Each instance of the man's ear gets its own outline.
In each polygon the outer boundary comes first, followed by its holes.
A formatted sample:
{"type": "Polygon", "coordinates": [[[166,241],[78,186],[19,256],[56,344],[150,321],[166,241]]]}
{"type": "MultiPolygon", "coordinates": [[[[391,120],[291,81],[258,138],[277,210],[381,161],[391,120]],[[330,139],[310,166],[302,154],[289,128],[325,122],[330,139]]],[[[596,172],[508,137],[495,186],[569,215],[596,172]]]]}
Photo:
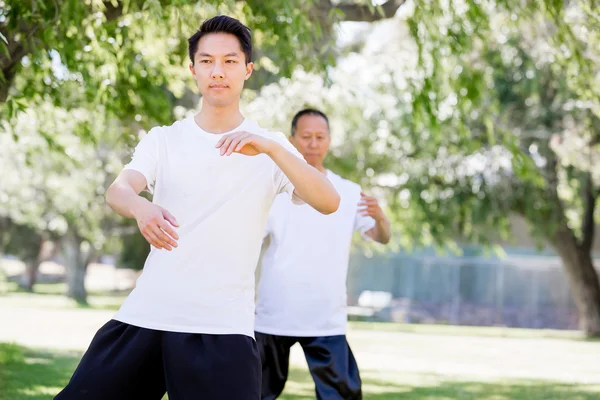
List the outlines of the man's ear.
{"type": "Polygon", "coordinates": [[[255,63],[251,62],[246,65],[246,73],[245,80],[249,79],[252,74],[254,66],[254,64],[255,63]]]}

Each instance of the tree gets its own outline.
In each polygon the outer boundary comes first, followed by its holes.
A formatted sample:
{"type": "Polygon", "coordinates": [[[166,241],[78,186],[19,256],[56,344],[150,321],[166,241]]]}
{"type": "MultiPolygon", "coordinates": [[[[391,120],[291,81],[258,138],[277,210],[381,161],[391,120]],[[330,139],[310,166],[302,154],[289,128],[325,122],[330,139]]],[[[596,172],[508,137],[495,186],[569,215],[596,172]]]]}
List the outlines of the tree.
{"type": "Polygon", "coordinates": [[[599,335],[598,278],[591,260],[598,178],[598,110],[597,63],[599,54],[597,22],[575,3],[549,18],[543,2],[521,6],[495,8],[486,3],[468,2],[461,8],[457,4],[432,2],[417,2],[403,9],[398,19],[379,24],[356,45],[361,54],[350,54],[329,73],[330,85],[324,90],[317,90],[326,84],[321,77],[303,72],[264,89],[248,108],[262,120],[287,131],[292,113],[305,106],[316,106],[328,112],[332,121],[334,149],[328,166],[386,197],[402,246],[421,245],[454,246],[457,241],[494,245],[498,239],[510,239],[510,217],[516,213],[527,219],[540,246],[550,245],[562,259],[578,305],[582,330],[589,336],[599,335]],[[275,112],[266,104],[282,104],[275,112]],[[584,39],[574,34],[588,33],[584,39]]]}
{"type": "Polygon", "coordinates": [[[425,180],[414,188],[421,196],[413,202],[426,215],[435,235],[442,234],[444,226],[458,227],[465,238],[481,238],[480,232],[499,226],[506,230],[508,215],[519,213],[529,222],[533,232],[541,241],[549,244],[561,258],[578,306],[581,327],[588,336],[600,336],[600,284],[591,257],[595,228],[595,212],[599,182],[591,172],[600,133],[600,90],[597,65],[600,59],[599,22],[594,2],[502,1],[495,6],[486,2],[466,2],[461,5],[430,1],[426,13],[422,2],[415,2],[414,14],[409,21],[413,37],[418,45],[423,76],[412,83],[412,118],[406,119],[416,136],[427,134],[428,140],[415,141],[417,152],[441,155],[433,148],[444,149],[447,155],[465,157],[482,155],[486,169],[477,175],[474,183],[447,178],[444,171],[429,171],[425,180]],[[571,154],[563,145],[575,133],[583,143],[575,163],[571,154]],[[493,167],[489,154],[494,151],[510,163],[493,167]],[[449,199],[444,199],[441,194],[449,190],[455,194],[449,199]]]}
{"type": "MultiPolygon", "coordinates": [[[[333,3],[329,0],[314,2],[268,0],[203,2],[178,0],[101,1],[55,0],[51,2],[6,0],[0,2],[0,112],[6,122],[0,133],[0,139],[5,140],[7,171],[18,171],[0,191],[0,214],[23,229],[31,229],[41,237],[49,232],[58,235],[68,264],[69,296],[85,301],[84,277],[87,264],[102,247],[109,232],[114,232],[116,222],[105,215],[101,189],[116,168],[109,169],[107,147],[118,157],[124,158],[137,133],[157,124],[171,123],[181,108],[194,108],[199,101],[185,67],[187,63],[187,38],[198,26],[200,21],[218,13],[224,13],[238,17],[253,29],[256,48],[256,77],[252,80],[260,84],[288,75],[295,65],[301,64],[310,70],[322,69],[331,59],[313,54],[330,55],[335,23],[340,19],[369,20],[388,17],[399,7],[401,1],[389,1],[383,5],[377,17],[373,17],[375,8],[359,2],[333,3]],[[66,113],[78,116],[67,127],[63,124],[66,113]],[[72,190],[57,190],[56,182],[60,182],[72,190]],[[347,17],[336,11],[341,9],[347,17]]],[[[35,253],[38,248],[26,250],[35,253]]]]}
{"type": "Polygon", "coordinates": [[[68,295],[80,302],[86,302],[86,294],[84,285],[85,271],[90,262],[110,241],[111,234],[120,221],[104,203],[103,198],[106,189],[119,169],[124,150],[114,151],[122,129],[114,122],[104,120],[101,108],[93,112],[86,110],[73,110],[69,113],[46,103],[35,110],[29,110],[19,115],[14,126],[4,125],[8,134],[0,135],[0,156],[2,171],[9,171],[0,183],[0,216],[12,222],[14,229],[8,229],[9,241],[8,249],[21,258],[34,269],[44,259],[42,246],[45,241],[51,240],[59,244],[67,264],[68,295]],[[97,136],[96,143],[82,141],[76,133],[81,124],[81,120],[92,121],[94,128],[103,134],[97,136]],[[41,125],[48,132],[60,132],[52,146],[62,149],[62,153],[50,150],[49,135],[40,134],[41,125]],[[13,138],[15,130],[19,132],[18,141],[13,138]]]}
{"type": "Polygon", "coordinates": [[[334,23],[341,19],[354,20],[372,20],[391,16],[402,2],[391,0],[382,5],[378,14],[375,7],[357,2],[334,4],[329,0],[319,0],[314,2],[267,0],[241,1],[237,0],[200,2],[187,0],[137,0],[130,1],[104,0],[89,2],[74,0],[57,0],[50,2],[4,0],[0,5],[0,103],[8,102],[8,116],[17,106],[26,107],[26,101],[48,96],[58,105],[68,108],[74,105],[81,107],[83,101],[93,104],[102,104],[119,118],[132,120],[136,115],[153,116],[141,123],[146,126],[169,121],[173,104],[186,93],[183,86],[187,53],[187,36],[197,28],[200,21],[219,13],[226,13],[239,18],[253,29],[257,52],[256,63],[258,75],[263,71],[278,76],[288,76],[295,65],[301,64],[310,69],[324,66],[332,60],[314,56],[314,52],[324,54],[332,39],[334,23]]]}

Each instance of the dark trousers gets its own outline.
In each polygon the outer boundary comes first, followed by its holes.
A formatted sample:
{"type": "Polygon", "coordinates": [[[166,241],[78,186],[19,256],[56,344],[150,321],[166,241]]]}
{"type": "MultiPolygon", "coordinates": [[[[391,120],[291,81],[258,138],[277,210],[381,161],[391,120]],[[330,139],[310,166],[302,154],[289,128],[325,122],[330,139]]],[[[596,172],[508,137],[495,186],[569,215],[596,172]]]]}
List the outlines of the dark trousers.
{"type": "Polygon", "coordinates": [[[256,400],[260,399],[261,370],[258,349],[254,340],[246,335],[220,335],[167,332],[142,328],[111,320],[98,331],[67,386],[56,396],[56,400],[84,399],[88,400],[161,400],[167,391],[171,400],[201,399],[206,400],[256,400]]]}
{"type": "Polygon", "coordinates": [[[356,361],[346,339],[345,335],[316,337],[293,337],[272,335],[255,332],[256,338],[259,349],[262,365],[262,400],[275,400],[283,391],[288,375],[290,349],[297,341],[302,346],[308,365],[311,374],[315,383],[316,396],[317,400],[362,400],[361,381],[356,361]]]}

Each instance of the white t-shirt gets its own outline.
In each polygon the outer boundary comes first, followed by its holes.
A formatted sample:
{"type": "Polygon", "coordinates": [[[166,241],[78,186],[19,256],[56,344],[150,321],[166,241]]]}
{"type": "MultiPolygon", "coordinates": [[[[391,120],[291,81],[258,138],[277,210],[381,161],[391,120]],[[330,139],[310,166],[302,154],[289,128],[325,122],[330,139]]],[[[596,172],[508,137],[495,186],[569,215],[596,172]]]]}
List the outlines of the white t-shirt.
{"type": "Polygon", "coordinates": [[[341,199],[339,209],[334,213],[324,216],[307,205],[293,206],[291,201],[283,196],[277,196],[270,213],[265,236],[270,235],[270,243],[263,256],[260,281],[258,286],[255,330],[263,333],[286,336],[320,336],[343,335],[346,331],[347,311],[346,280],[351,242],[354,230],[363,234],[374,226],[375,222],[371,217],[361,216],[358,212],[361,191],[359,186],[327,170],[327,176],[338,192],[341,199]]]}
{"type": "MultiPolygon", "coordinates": [[[[114,319],[139,327],[165,331],[214,334],[241,334],[254,337],[254,276],[270,208],[277,194],[285,192],[293,196],[293,185],[268,155],[246,156],[236,153],[223,157],[215,146],[222,135],[205,132],[189,117],[170,126],[153,128],[137,145],[132,160],[125,168],[141,172],[146,177],[148,189],[153,193],[153,202],[165,208],[174,215],[180,225],[176,230],[179,236],[178,247],[170,251],[152,247],[136,286],[116,315],[114,319]]],[[[233,131],[243,130],[275,140],[297,156],[302,157],[282,134],[269,132],[248,119],[233,131]]],[[[302,203],[300,199],[294,198],[294,202],[302,203]]]]}

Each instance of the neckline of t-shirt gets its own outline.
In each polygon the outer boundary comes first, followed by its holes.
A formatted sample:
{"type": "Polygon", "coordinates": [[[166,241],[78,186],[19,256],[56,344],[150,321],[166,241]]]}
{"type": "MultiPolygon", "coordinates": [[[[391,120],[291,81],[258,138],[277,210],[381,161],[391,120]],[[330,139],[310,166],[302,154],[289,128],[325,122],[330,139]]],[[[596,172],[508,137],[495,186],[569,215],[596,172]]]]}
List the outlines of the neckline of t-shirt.
{"type": "Polygon", "coordinates": [[[216,141],[226,134],[232,133],[237,131],[246,130],[242,128],[248,124],[249,120],[245,117],[243,120],[238,126],[227,132],[219,133],[212,133],[207,131],[203,129],[197,124],[195,120],[195,116],[193,115],[187,118],[189,122],[193,127],[195,131],[205,137],[212,138],[216,141]]]}

